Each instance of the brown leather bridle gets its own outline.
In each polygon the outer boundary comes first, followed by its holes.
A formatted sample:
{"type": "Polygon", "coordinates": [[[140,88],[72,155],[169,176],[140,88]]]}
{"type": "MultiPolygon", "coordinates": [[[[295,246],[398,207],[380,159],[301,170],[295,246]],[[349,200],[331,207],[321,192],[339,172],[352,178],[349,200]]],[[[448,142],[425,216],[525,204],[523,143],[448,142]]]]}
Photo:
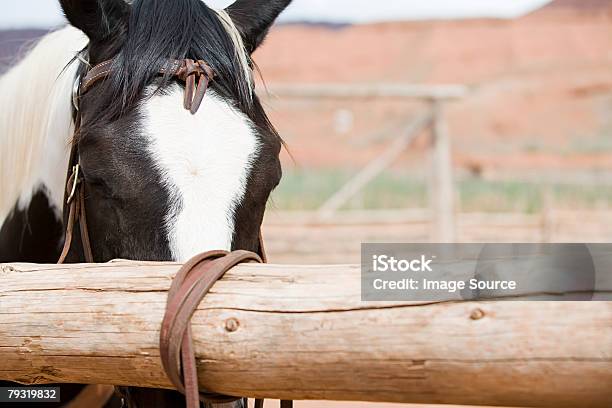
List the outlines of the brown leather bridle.
{"type": "MultiPolygon", "coordinates": [[[[186,395],[187,408],[200,408],[200,402],[211,403],[226,403],[240,400],[241,398],[206,392],[200,392],[190,325],[191,318],[210,289],[229,270],[240,263],[253,262],[267,262],[261,234],[259,240],[259,254],[246,251],[213,251],[196,256],[185,264],[179,271],[173,281],[168,294],[167,306],[160,333],[160,356],[167,375],[177,390],[186,395]]],[[[75,110],[75,128],[72,143],[66,185],[64,212],[67,216],[66,223],[65,241],[58,263],[64,263],[72,247],[75,224],[79,224],[83,254],[86,262],[93,264],[94,260],[87,222],[84,188],[80,168],[77,137],[81,124],[81,117],[79,99],[97,83],[109,77],[113,72],[114,60],[107,60],[90,69],[82,80],[77,77],[73,91],[73,103],[75,110]]],[[[191,59],[177,60],[169,59],[157,73],[161,76],[175,77],[185,83],[184,108],[194,114],[198,111],[210,83],[214,77],[214,72],[204,61],[191,59]]],[[[292,408],[292,401],[281,401],[281,408],[292,408]]],[[[263,399],[255,399],[255,408],[263,408],[263,399]]]]}

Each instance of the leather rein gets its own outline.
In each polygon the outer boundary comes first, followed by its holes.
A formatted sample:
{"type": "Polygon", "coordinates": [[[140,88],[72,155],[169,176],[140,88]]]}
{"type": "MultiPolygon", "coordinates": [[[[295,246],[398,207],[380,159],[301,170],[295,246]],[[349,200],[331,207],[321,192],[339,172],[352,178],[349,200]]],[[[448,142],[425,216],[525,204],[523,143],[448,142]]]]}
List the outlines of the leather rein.
{"type": "MultiPolygon", "coordinates": [[[[167,306],[160,333],[160,355],[165,372],[177,390],[186,395],[186,408],[199,408],[201,403],[226,403],[241,400],[241,398],[203,391],[199,389],[198,374],[191,332],[191,318],[210,289],[229,270],[238,264],[250,262],[260,263],[267,262],[262,239],[260,234],[260,253],[256,254],[248,251],[212,251],[194,257],[181,268],[174,279],[168,294],[167,306]]],[[[69,162],[64,203],[64,214],[67,214],[65,240],[58,264],[64,263],[71,249],[74,238],[75,225],[78,223],[84,258],[87,263],[94,263],[94,259],[87,222],[85,202],[84,181],[81,176],[77,138],[73,137],[69,162]]],[[[214,77],[214,72],[204,61],[191,59],[177,60],[169,59],[157,73],[161,76],[175,77],[185,83],[184,108],[192,114],[197,113],[210,83],[214,77]]],[[[77,76],[73,90],[72,100],[75,111],[75,137],[78,133],[81,125],[80,97],[92,89],[94,85],[112,75],[114,60],[107,60],[90,69],[83,78],[77,76]]],[[[281,401],[281,408],[292,408],[292,401],[281,401]]],[[[255,408],[263,408],[263,399],[255,399],[255,408]]],[[[245,399],[245,408],[249,404],[245,399]]]]}

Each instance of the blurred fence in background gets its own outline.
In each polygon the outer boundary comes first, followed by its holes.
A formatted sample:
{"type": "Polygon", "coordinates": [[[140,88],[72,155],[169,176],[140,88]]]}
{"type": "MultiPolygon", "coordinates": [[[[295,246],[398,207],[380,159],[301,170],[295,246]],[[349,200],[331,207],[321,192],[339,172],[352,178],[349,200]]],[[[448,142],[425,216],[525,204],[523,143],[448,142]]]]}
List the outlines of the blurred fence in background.
{"type": "MultiPolygon", "coordinates": [[[[338,212],[333,219],[321,219],[311,212],[268,212],[264,229],[267,248],[271,259],[276,263],[360,263],[361,242],[431,242],[431,232],[436,226],[435,214],[428,210],[408,210],[375,210],[338,212]]],[[[503,213],[455,213],[456,242],[609,242],[612,235],[612,211],[586,211],[550,209],[539,214],[503,213]]]]}
{"type": "Polygon", "coordinates": [[[451,145],[444,116],[444,106],[447,102],[466,97],[468,93],[468,88],[460,85],[447,85],[435,86],[399,84],[357,85],[328,84],[324,85],[301,85],[278,87],[272,89],[272,93],[282,98],[320,98],[378,100],[382,98],[416,99],[424,102],[427,106],[422,113],[408,123],[379,155],[372,159],[362,170],[358,172],[321,205],[317,212],[319,218],[332,219],[336,213],[378,176],[396,162],[403,152],[411,146],[413,141],[424,131],[430,130],[431,162],[428,194],[430,208],[435,215],[432,235],[438,242],[454,242],[455,235],[454,202],[451,145]]]}
{"type": "MultiPolygon", "coordinates": [[[[610,187],[609,178],[572,173],[557,173],[525,175],[488,175],[486,181],[490,183],[514,183],[518,185],[537,185],[538,207],[531,211],[505,211],[501,205],[497,211],[474,210],[466,211],[461,208],[460,183],[473,179],[485,180],[477,168],[472,174],[454,174],[452,146],[452,134],[444,115],[446,105],[470,96],[470,89],[461,85],[441,86],[422,86],[401,84],[359,85],[286,85],[269,88],[278,99],[276,104],[283,104],[292,99],[312,100],[357,101],[374,104],[382,100],[418,99],[422,107],[407,111],[401,128],[381,129],[376,142],[384,141],[385,147],[377,150],[361,169],[354,172],[339,184],[310,211],[289,211],[283,208],[272,208],[267,214],[265,228],[268,249],[274,262],[301,263],[336,263],[359,262],[361,242],[571,242],[575,241],[604,242],[612,238],[612,211],[605,206],[599,209],[585,208],[557,209],[555,198],[555,185],[586,186],[596,190],[604,186],[610,187]],[[425,175],[422,180],[426,186],[419,194],[425,195],[424,206],[409,206],[402,208],[347,209],[349,203],[361,194],[365,188],[392,166],[402,168],[402,157],[413,145],[416,139],[424,135],[427,141],[424,149],[421,143],[417,149],[425,175]]],[[[310,194],[306,189],[295,193],[302,195],[310,194]]],[[[512,201],[512,197],[500,197],[500,200],[512,201]]]]}

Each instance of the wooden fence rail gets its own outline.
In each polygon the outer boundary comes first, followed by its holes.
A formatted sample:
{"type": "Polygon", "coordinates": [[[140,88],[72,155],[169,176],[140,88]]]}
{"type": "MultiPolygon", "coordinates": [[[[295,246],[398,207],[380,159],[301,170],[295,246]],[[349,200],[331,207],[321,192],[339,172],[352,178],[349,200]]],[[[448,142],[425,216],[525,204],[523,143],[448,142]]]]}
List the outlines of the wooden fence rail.
{"type": "MultiPolygon", "coordinates": [[[[202,388],[218,392],[251,397],[377,401],[537,407],[608,407],[612,397],[612,303],[600,302],[365,303],[360,300],[360,274],[358,266],[303,266],[245,265],[234,268],[218,283],[202,303],[193,320],[193,332],[202,388]]],[[[171,387],[159,362],[158,335],[169,286],[179,264],[120,262],[96,265],[45,265],[0,264],[0,379],[30,384],[69,382],[160,387],[171,387]]]]}
{"type": "Polygon", "coordinates": [[[341,84],[328,83],[324,84],[306,84],[272,85],[269,90],[271,95],[281,97],[312,98],[318,99],[322,97],[347,99],[360,98],[406,98],[430,100],[447,100],[460,99],[466,97],[470,91],[469,87],[462,85],[424,85],[397,83],[341,84]]]}

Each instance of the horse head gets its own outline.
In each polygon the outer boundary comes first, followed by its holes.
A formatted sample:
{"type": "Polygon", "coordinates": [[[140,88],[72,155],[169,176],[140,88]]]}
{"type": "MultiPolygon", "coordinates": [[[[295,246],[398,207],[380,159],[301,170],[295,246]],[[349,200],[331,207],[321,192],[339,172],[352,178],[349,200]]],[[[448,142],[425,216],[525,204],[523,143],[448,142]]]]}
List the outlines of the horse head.
{"type": "MultiPolygon", "coordinates": [[[[202,251],[244,249],[260,253],[260,231],[267,200],[282,176],[279,155],[282,143],[254,91],[252,53],[260,46],[273,22],[291,0],[238,0],[224,10],[213,10],[200,0],[136,0],[130,4],[122,0],[60,0],[61,5],[70,24],[84,32],[90,41],[79,57],[81,66],[77,76],[82,80],[92,68],[102,63],[101,78],[74,99],[79,121],[73,142],[76,148],[93,257],[98,263],[117,258],[144,260],[185,260],[202,251]],[[208,90],[198,110],[184,110],[185,77],[164,74],[169,61],[187,60],[202,61],[212,71],[208,90]]],[[[80,240],[74,240],[69,260],[81,258],[80,240]]]]}

